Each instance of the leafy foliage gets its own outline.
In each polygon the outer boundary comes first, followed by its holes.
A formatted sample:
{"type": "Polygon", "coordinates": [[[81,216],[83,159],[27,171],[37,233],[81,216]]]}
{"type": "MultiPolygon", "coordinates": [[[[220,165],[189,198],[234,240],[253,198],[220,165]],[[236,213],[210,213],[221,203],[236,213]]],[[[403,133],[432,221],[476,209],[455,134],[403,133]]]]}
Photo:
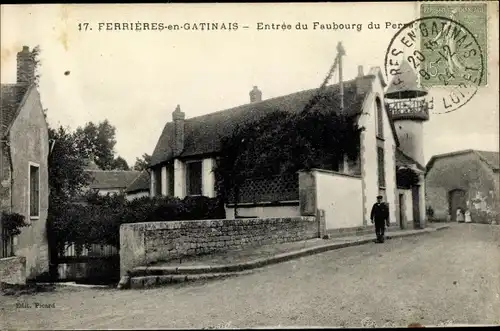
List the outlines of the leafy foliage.
{"type": "Polygon", "coordinates": [[[37,87],[39,85],[40,75],[39,70],[40,72],[41,62],[40,57],[41,49],[39,45],[36,45],[32,50],[33,59],[35,68],[35,71],[34,82],[37,87]]]}
{"type": "Polygon", "coordinates": [[[78,245],[107,244],[119,247],[119,228],[121,224],[126,223],[164,221],[225,218],[225,210],[216,199],[204,197],[187,197],[183,199],[168,197],[157,197],[153,198],[145,197],[129,201],[122,195],[116,195],[100,196],[94,193],[89,193],[86,198],[87,204],[64,203],[56,207],[53,227],[58,249],[63,249],[66,243],[74,243],[78,245]]]}
{"type": "Polygon", "coordinates": [[[21,228],[31,225],[25,222],[25,218],[23,215],[16,213],[9,213],[4,211],[1,218],[2,224],[3,234],[7,237],[11,238],[20,234],[21,232],[21,228]]]}
{"type": "Polygon", "coordinates": [[[49,206],[53,204],[61,203],[61,201],[68,201],[79,193],[82,188],[88,184],[90,180],[90,176],[84,171],[85,167],[84,157],[75,140],[74,134],[64,127],[61,126],[56,129],[49,128],[49,139],[54,144],[48,160],[49,176],[50,200],[49,206]]]}
{"type": "Polygon", "coordinates": [[[151,155],[144,153],[141,158],[136,158],[136,161],[134,166],[134,170],[141,171],[146,169],[150,166],[151,162],[151,155]]]}
{"type": "Polygon", "coordinates": [[[117,170],[130,170],[130,169],[126,160],[120,156],[118,156],[118,157],[114,159],[112,167],[112,169],[117,170]]]}
{"type": "Polygon", "coordinates": [[[83,127],[78,127],[75,133],[75,138],[79,149],[86,158],[92,158],[99,168],[103,170],[112,170],[114,163],[114,148],[116,144],[115,134],[116,128],[110,124],[108,120],[96,124],[89,122],[83,127]]]}
{"type": "Polygon", "coordinates": [[[221,139],[221,153],[215,171],[219,193],[225,198],[234,190],[236,199],[238,187],[245,178],[252,178],[259,177],[270,178],[277,175],[291,175],[300,170],[308,170],[315,168],[338,170],[338,166],[345,154],[350,160],[356,160],[359,154],[360,133],[363,129],[357,126],[355,118],[329,110],[336,102],[332,96],[325,95],[317,97],[314,105],[310,107],[309,111],[297,113],[284,112],[277,109],[269,111],[267,115],[253,123],[243,126],[239,126],[227,136],[221,139]]]}

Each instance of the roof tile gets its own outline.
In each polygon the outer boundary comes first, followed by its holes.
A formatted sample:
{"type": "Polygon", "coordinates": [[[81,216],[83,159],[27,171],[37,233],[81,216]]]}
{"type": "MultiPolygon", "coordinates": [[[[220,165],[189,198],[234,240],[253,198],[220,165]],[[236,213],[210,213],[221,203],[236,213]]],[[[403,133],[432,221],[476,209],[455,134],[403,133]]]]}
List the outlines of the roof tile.
{"type": "MultiPolygon", "coordinates": [[[[239,125],[248,124],[263,117],[272,111],[277,110],[293,113],[299,113],[313,96],[317,93],[318,89],[311,89],[254,103],[247,104],[232,108],[185,120],[185,137],[184,152],[179,156],[184,157],[219,152],[221,138],[233,131],[239,125]]],[[[152,166],[157,165],[171,159],[173,155],[173,134],[174,127],[172,122],[168,122],[165,126],[152,156],[152,166]]],[[[351,115],[357,115],[361,113],[366,93],[358,93],[355,80],[344,82],[344,111],[351,115]]],[[[339,93],[339,84],[326,86],[323,94],[333,96],[332,108],[338,110],[340,102],[339,93]]]]}
{"type": "Polygon", "coordinates": [[[127,188],[125,192],[130,193],[138,191],[149,191],[150,187],[150,176],[148,172],[149,171],[144,170],[139,174],[141,175],[137,176],[127,188]]]}
{"type": "Polygon", "coordinates": [[[85,170],[90,174],[92,178],[89,188],[94,189],[126,189],[136,178],[140,173],[139,171],[107,170],[85,170]]]}
{"type": "Polygon", "coordinates": [[[30,85],[18,84],[1,84],[0,89],[0,100],[1,114],[0,135],[5,134],[7,129],[11,124],[15,118],[17,114],[16,113],[22,100],[28,89],[30,85]]]}

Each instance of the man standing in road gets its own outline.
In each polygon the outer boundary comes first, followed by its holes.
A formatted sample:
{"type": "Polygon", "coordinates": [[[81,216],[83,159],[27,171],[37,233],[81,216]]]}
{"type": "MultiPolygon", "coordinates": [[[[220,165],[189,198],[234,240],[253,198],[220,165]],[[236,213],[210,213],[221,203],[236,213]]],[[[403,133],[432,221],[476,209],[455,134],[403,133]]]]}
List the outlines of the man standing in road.
{"type": "Polygon", "coordinates": [[[384,242],[385,225],[389,226],[389,211],[387,205],[382,201],[383,197],[379,195],[377,197],[377,201],[373,206],[371,212],[371,224],[375,223],[375,227],[377,242],[382,243],[384,242]]]}

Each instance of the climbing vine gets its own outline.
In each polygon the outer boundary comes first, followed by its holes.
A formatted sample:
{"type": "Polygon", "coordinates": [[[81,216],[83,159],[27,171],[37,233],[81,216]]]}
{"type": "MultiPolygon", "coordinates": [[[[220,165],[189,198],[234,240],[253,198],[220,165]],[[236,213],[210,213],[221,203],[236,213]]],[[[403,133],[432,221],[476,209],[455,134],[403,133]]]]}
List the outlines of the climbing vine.
{"type": "Polygon", "coordinates": [[[318,168],[336,170],[345,155],[351,160],[356,160],[359,154],[360,134],[363,129],[357,125],[356,117],[331,111],[331,107],[336,103],[332,96],[324,95],[317,98],[315,105],[308,110],[297,113],[286,112],[278,109],[271,109],[266,116],[244,126],[239,126],[227,136],[221,139],[221,150],[215,171],[219,192],[224,199],[230,195],[232,189],[236,202],[239,187],[246,178],[269,178],[279,175],[291,175],[300,170],[308,170],[312,168],[318,168]]]}

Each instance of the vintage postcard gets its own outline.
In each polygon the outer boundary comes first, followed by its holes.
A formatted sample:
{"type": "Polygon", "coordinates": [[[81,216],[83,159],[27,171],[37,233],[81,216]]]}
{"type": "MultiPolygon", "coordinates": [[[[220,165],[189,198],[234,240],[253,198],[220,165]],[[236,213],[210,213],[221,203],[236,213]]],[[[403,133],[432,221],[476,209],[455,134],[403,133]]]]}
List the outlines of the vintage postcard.
{"type": "Polygon", "coordinates": [[[0,329],[36,329],[329,328],[500,325],[499,7],[496,1],[417,1],[413,2],[118,4],[53,4],[1,5],[0,205],[0,329]]]}

